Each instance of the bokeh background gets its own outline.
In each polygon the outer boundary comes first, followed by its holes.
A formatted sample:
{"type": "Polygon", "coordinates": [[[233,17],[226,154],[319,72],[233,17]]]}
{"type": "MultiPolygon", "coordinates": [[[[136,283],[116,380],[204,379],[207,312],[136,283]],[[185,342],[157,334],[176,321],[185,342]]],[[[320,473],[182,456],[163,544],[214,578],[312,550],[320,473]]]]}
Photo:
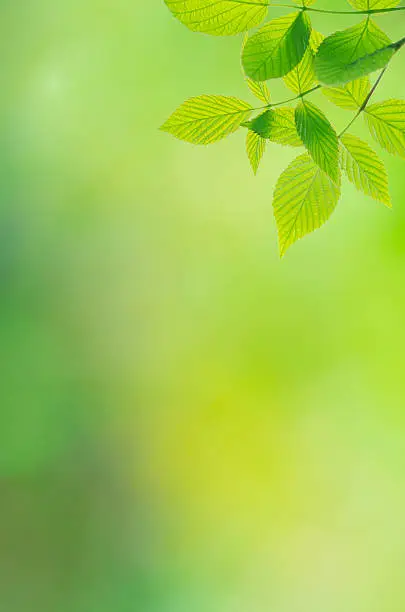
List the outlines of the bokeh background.
{"type": "MultiPolygon", "coordinates": [[[[254,102],[241,77],[238,55],[242,38],[215,38],[191,33],[171,16],[161,0],[138,0],[3,0],[0,9],[1,86],[0,327],[0,609],[9,612],[380,612],[402,612],[405,604],[405,395],[404,358],[405,330],[405,165],[385,153],[394,205],[393,212],[359,194],[346,182],[338,209],[325,227],[295,246],[279,261],[271,202],[275,180],[297,150],[270,146],[257,177],[253,177],[244,150],[244,131],[208,148],[192,147],[157,130],[184,98],[204,93],[235,95],[254,102]]],[[[374,99],[405,96],[405,53],[396,57],[374,99]]],[[[314,15],[313,25],[326,34],[355,23],[358,18],[314,15]]],[[[394,40],[404,36],[405,15],[380,16],[378,22],[394,40]]],[[[313,96],[340,130],[350,118],[317,93],[313,96]]],[[[274,100],[289,96],[281,83],[270,83],[274,100]]],[[[351,8],[342,1],[319,0],[319,8],[351,8]]],[[[366,135],[361,119],[353,133],[366,135]]]]}

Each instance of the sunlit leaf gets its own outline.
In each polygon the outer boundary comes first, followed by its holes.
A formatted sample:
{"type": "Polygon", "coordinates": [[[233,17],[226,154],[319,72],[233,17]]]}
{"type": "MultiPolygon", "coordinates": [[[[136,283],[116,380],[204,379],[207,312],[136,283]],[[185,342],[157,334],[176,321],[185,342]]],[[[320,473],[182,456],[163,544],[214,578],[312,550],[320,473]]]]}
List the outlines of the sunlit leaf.
{"type": "Polygon", "coordinates": [[[252,93],[260,100],[266,104],[268,104],[271,98],[269,88],[265,82],[260,82],[254,81],[248,77],[247,84],[252,93]]]}
{"type": "Polygon", "coordinates": [[[277,183],[274,195],[273,206],[278,232],[280,256],[283,256],[288,248],[299,239],[319,228],[329,219],[337,204],[340,193],[340,181],[337,185],[313,160],[309,154],[304,154],[294,160],[281,175],[277,183]]]}
{"type": "Polygon", "coordinates": [[[378,27],[374,21],[368,17],[355,26],[342,31],[337,32],[326,38],[320,46],[315,59],[315,70],[319,81],[327,85],[341,85],[366,75],[385,66],[396,51],[397,47],[391,44],[389,39],[383,31],[378,27]]]}
{"type": "Polygon", "coordinates": [[[297,147],[298,146],[304,146],[298,134],[295,122],[295,109],[291,107],[281,107],[273,110],[273,119],[269,136],[270,140],[278,144],[297,147]]]}
{"type": "Polygon", "coordinates": [[[281,107],[266,111],[251,121],[248,125],[249,129],[255,132],[263,138],[282,145],[295,146],[302,146],[302,142],[298,135],[295,123],[294,109],[290,107],[281,107]]]}
{"type": "Polygon", "coordinates": [[[341,137],[341,143],[340,156],[341,166],[348,178],[356,187],[360,191],[385,204],[386,206],[391,207],[391,201],[388,188],[388,179],[384,164],[370,146],[359,138],[347,133],[341,137]]]}
{"type": "Polygon", "coordinates": [[[222,139],[238,129],[242,123],[248,119],[252,109],[250,104],[233,97],[203,95],[198,97],[192,98],[183,103],[162,126],[162,130],[170,133],[180,139],[195,144],[210,144],[222,139]]]}
{"type": "Polygon", "coordinates": [[[310,35],[310,22],[305,12],[299,12],[271,20],[256,33],[249,38],[242,52],[242,62],[246,75],[256,81],[261,81],[284,76],[296,66],[302,58],[307,47],[310,35]]]}
{"type": "Polygon", "coordinates": [[[191,30],[219,36],[224,35],[234,35],[247,30],[256,26],[262,22],[266,16],[268,9],[268,4],[267,0],[232,0],[165,0],[166,4],[175,17],[177,18],[191,30]]]}
{"type": "Polygon", "coordinates": [[[401,0],[348,0],[353,7],[358,10],[377,10],[381,9],[392,8],[399,5],[401,0]]]}
{"type": "Polygon", "coordinates": [[[295,113],[295,119],[298,133],[308,151],[314,160],[330,177],[335,182],[339,182],[339,158],[338,139],[335,131],[323,112],[314,105],[307,101],[303,101],[297,107],[295,113]]]}
{"type": "Polygon", "coordinates": [[[316,77],[314,69],[314,53],[308,45],[303,57],[297,66],[284,77],[284,82],[289,89],[298,94],[309,90],[316,80],[316,77]]]}
{"type": "Polygon", "coordinates": [[[325,36],[321,33],[317,31],[312,28],[309,43],[309,45],[313,52],[316,54],[319,48],[319,47],[325,38],[325,36]]]}
{"type": "Polygon", "coordinates": [[[349,110],[356,110],[360,108],[370,91],[371,87],[370,81],[368,77],[363,77],[351,82],[342,87],[330,88],[323,87],[321,91],[331,102],[341,108],[349,110]]]}
{"type": "Polygon", "coordinates": [[[393,99],[367,106],[364,113],[364,117],[367,125],[374,139],[385,149],[390,153],[405,158],[405,101],[393,99]]]}
{"type": "Polygon", "coordinates": [[[312,28],[308,46],[303,57],[296,67],[284,77],[284,81],[287,87],[295,93],[302,93],[310,89],[317,79],[315,74],[314,61],[315,55],[321,43],[324,38],[322,34],[313,29],[312,28]]]}
{"type": "Polygon", "coordinates": [[[266,140],[253,131],[248,130],[246,141],[246,148],[247,154],[253,170],[254,174],[256,174],[261,160],[264,154],[266,147],[266,140]]]}

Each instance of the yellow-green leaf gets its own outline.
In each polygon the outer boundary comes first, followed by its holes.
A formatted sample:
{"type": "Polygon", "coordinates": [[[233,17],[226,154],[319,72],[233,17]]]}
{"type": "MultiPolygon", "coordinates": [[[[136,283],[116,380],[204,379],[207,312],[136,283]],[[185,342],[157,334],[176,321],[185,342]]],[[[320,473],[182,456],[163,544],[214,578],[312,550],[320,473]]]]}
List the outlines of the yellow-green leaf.
{"type": "Polygon", "coordinates": [[[340,184],[333,182],[327,174],[321,170],[308,154],[304,154],[295,159],[281,175],[277,183],[274,195],[273,206],[278,232],[280,256],[283,256],[288,248],[299,239],[319,228],[329,219],[337,204],[340,193],[340,184]]]}
{"type": "Polygon", "coordinates": [[[349,2],[355,9],[360,10],[377,10],[389,8],[392,8],[399,5],[401,0],[349,0],[349,2]]]}
{"type": "Polygon", "coordinates": [[[265,82],[256,82],[249,78],[247,80],[247,84],[252,93],[260,100],[266,104],[269,104],[270,100],[270,92],[268,87],[265,82]]]}
{"type": "Polygon", "coordinates": [[[295,119],[298,133],[305,146],[315,162],[323,170],[329,175],[332,180],[338,183],[340,174],[339,169],[339,158],[338,139],[335,130],[321,110],[311,103],[307,101],[303,101],[297,107],[295,113],[295,119]]]}
{"type": "Polygon", "coordinates": [[[385,66],[398,48],[391,44],[389,39],[373,20],[368,17],[364,21],[343,31],[336,32],[323,41],[315,58],[315,70],[319,81],[324,84],[333,86],[340,85],[366,75],[385,66]]]}
{"type": "Polygon", "coordinates": [[[346,133],[341,138],[340,160],[342,169],[346,174],[350,182],[354,184],[358,190],[391,208],[391,201],[388,186],[388,179],[384,164],[370,146],[359,138],[350,134],[346,133]]]}
{"type": "Polygon", "coordinates": [[[268,4],[267,0],[250,0],[247,2],[244,0],[165,0],[166,4],[174,16],[191,30],[219,36],[224,35],[234,35],[254,27],[261,23],[267,15],[268,8],[268,4]]]}
{"type": "Polygon", "coordinates": [[[308,46],[302,59],[296,67],[284,77],[284,82],[288,88],[292,90],[295,93],[303,93],[311,88],[311,86],[317,81],[314,66],[314,59],[318,49],[324,37],[317,31],[312,29],[308,46]]]}
{"type": "Polygon", "coordinates": [[[309,39],[309,45],[313,52],[316,54],[319,48],[319,47],[325,38],[325,36],[321,33],[313,29],[311,31],[310,41],[309,39]]]}
{"type": "Polygon", "coordinates": [[[288,107],[280,107],[282,108],[269,109],[254,119],[249,124],[249,128],[263,138],[282,145],[295,146],[302,146],[302,142],[298,135],[295,123],[294,108],[288,107]]]}
{"type": "Polygon", "coordinates": [[[302,59],[297,66],[283,78],[285,85],[295,93],[299,94],[309,90],[316,80],[316,76],[314,70],[314,56],[312,51],[309,46],[306,50],[302,59]]]}
{"type": "Polygon", "coordinates": [[[367,106],[365,110],[364,115],[366,123],[374,139],[385,149],[390,153],[405,158],[405,101],[393,99],[367,106]]]}
{"type": "Polygon", "coordinates": [[[368,77],[362,77],[349,83],[342,87],[330,88],[323,87],[322,90],[323,94],[333,103],[339,107],[349,110],[356,110],[360,108],[370,91],[371,87],[370,81],[368,77]]]}
{"type": "Polygon", "coordinates": [[[295,109],[291,107],[281,107],[273,110],[273,118],[269,138],[273,142],[283,145],[298,147],[304,145],[298,134],[295,122],[295,109]]]}
{"type": "Polygon", "coordinates": [[[247,154],[253,170],[254,174],[256,174],[261,160],[264,154],[266,147],[266,140],[253,131],[248,130],[246,142],[246,148],[247,154]]]}
{"type": "Polygon", "coordinates": [[[161,130],[168,132],[180,139],[195,144],[210,144],[222,139],[238,129],[242,123],[248,119],[252,109],[251,105],[234,97],[203,95],[188,100],[182,104],[162,126],[161,130]]]}
{"type": "Polygon", "coordinates": [[[292,70],[299,62],[303,56],[308,44],[311,29],[309,20],[305,12],[301,11],[271,20],[256,33],[249,38],[242,52],[242,62],[246,75],[256,81],[263,81],[273,78],[282,77],[292,70]]]}

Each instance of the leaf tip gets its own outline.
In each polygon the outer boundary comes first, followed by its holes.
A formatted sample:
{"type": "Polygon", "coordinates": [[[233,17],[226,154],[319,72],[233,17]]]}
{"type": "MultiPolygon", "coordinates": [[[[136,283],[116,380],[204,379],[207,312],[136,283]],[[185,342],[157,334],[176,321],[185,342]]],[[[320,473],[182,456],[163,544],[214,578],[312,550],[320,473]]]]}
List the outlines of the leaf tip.
{"type": "Polygon", "coordinates": [[[282,241],[280,237],[279,240],[279,257],[281,261],[285,256],[288,249],[290,245],[286,242],[282,241]]]}
{"type": "Polygon", "coordinates": [[[158,129],[159,131],[168,132],[168,122],[167,120],[162,124],[158,127],[158,129]]]}

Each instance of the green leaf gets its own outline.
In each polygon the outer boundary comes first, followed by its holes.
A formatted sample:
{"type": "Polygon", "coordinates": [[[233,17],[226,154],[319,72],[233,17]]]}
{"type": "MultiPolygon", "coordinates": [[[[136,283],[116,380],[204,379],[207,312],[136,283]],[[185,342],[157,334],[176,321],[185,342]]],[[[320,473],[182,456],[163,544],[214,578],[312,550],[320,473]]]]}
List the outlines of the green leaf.
{"type": "Polygon", "coordinates": [[[316,77],[314,69],[314,55],[309,46],[306,50],[302,59],[296,67],[283,78],[285,85],[295,93],[299,94],[309,90],[316,80],[316,77]]]}
{"type": "Polygon", "coordinates": [[[295,109],[292,107],[281,107],[273,110],[273,119],[269,136],[270,140],[281,145],[293,146],[295,147],[304,145],[298,134],[295,122],[295,109]]]}
{"type": "Polygon", "coordinates": [[[247,80],[247,84],[252,93],[261,101],[265,103],[265,104],[269,104],[271,98],[269,88],[265,82],[257,82],[252,80],[248,78],[247,80]]]}
{"type": "MultiPolygon", "coordinates": [[[[391,45],[376,51],[368,55],[364,56],[353,62],[350,66],[346,66],[339,79],[341,83],[366,75],[370,74],[385,67],[393,57],[397,50],[396,44],[391,44],[391,45]]],[[[336,84],[337,79],[335,81],[336,84]]]]}
{"type": "Polygon", "coordinates": [[[356,187],[360,191],[391,208],[391,201],[388,188],[388,179],[384,164],[370,146],[357,137],[346,133],[341,138],[341,154],[340,156],[341,166],[348,178],[356,187]]]}
{"type": "Polygon", "coordinates": [[[322,226],[329,218],[336,207],[340,194],[340,184],[335,184],[326,173],[319,168],[308,154],[304,154],[295,159],[281,175],[277,183],[274,195],[273,208],[278,230],[280,256],[284,255],[289,246],[306,235],[322,226]]]}
{"type": "Polygon", "coordinates": [[[178,19],[192,31],[201,32],[217,36],[228,35],[234,35],[259,25],[263,21],[267,14],[268,8],[268,4],[267,0],[232,0],[165,0],[166,4],[174,16],[178,19]]]}
{"type": "Polygon", "coordinates": [[[376,10],[390,8],[394,7],[399,5],[401,0],[349,0],[349,2],[355,9],[360,10],[376,10]]]}
{"type": "Polygon", "coordinates": [[[308,46],[302,59],[296,67],[284,77],[284,84],[295,93],[303,93],[311,88],[311,86],[317,81],[314,66],[314,59],[318,49],[324,37],[318,32],[312,29],[308,46]]]}
{"type": "Polygon", "coordinates": [[[310,102],[304,101],[297,106],[295,113],[295,119],[298,133],[305,146],[315,162],[323,170],[329,175],[332,180],[338,183],[339,179],[339,156],[338,139],[335,131],[322,111],[310,102]]]}
{"type": "Polygon", "coordinates": [[[273,120],[274,111],[272,109],[268,109],[250,121],[245,124],[248,128],[263,138],[269,138],[270,133],[273,120]]]}
{"type": "MultiPolygon", "coordinates": [[[[259,82],[253,80],[247,77],[246,80],[248,86],[251,91],[258,99],[266,104],[269,104],[271,98],[269,89],[265,81],[259,82]]],[[[243,37],[242,46],[242,54],[249,37],[247,31],[243,37]]],[[[243,71],[243,64],[242,69],[243,71]]]]}
{"type": "Polygon", "coordinates": [[[311,29],[309,20],[305,12],[299,12],[271,20],[255,34],[249,38],[242,52],[242,62],[246,75],[256,81],[263,81],[273,78],[282,77],[292,70],[299,62],[303,56],[308,44],[311,29]]]}
{"type": "Polygon", "coordinates": [[[364,114],[366,123],[374,139],[385,149],[390,153],[405,158],[405,101],[392,99],[379,103],[374,104],[366,107],[364,114]]]}
{"type": "Polygon", "coordinates": [[[309,45],[315,55],[318,51],[319,47],[325,38],[325,36],[321,33],[313,29],[311,31],[310,41],[309,39],[309,45]]]}
{"type": "Polygon", "coordinates": [[[288,107],[283,107],[275,109],[269,109],[248,123],[248,128],[262,137],[278,144],[292,146],[302,146],[302,142],[298,135],[295,123],[294,108],[288,107]]]}
{"type": "Polygon", "coordinates": [[[396,51],[397,47],[390,44],[390,40],[382,30],[374,22],[368,17],[358,24],[343,31],[337,32],[326,38],[320,46],[315,61],[315,70],[319,81],[327,85],[340,85],[366,75],[385,66],[396,51]]]}
{"type": "Polygon", "coordinates": [[[162,126],[161,130],[168,132],[180,139],[195,144],[210,144],[224,138],[238,129],[242,123],[249,118],[252,108],[248,103],[233,97],[204,95],[192,98],[183,103],[162,126]]]}
{"type": "Polygon", "coordinates": [[[261,160],[264,154],[266,146],[266,140],[253,131],[248,130],[246,142],[246,148],[247,154],[253,170],[254,174],[256,174],[261,160]]]}
{"type": "Polygon", "coordinates": [[[330,88],[322,88],[323,94],[334,104],[341,108],[349,110],[356,110],[360,108],[372,88],[368,77],[362,77],[349,83],[342,87],[330,88]]]}

